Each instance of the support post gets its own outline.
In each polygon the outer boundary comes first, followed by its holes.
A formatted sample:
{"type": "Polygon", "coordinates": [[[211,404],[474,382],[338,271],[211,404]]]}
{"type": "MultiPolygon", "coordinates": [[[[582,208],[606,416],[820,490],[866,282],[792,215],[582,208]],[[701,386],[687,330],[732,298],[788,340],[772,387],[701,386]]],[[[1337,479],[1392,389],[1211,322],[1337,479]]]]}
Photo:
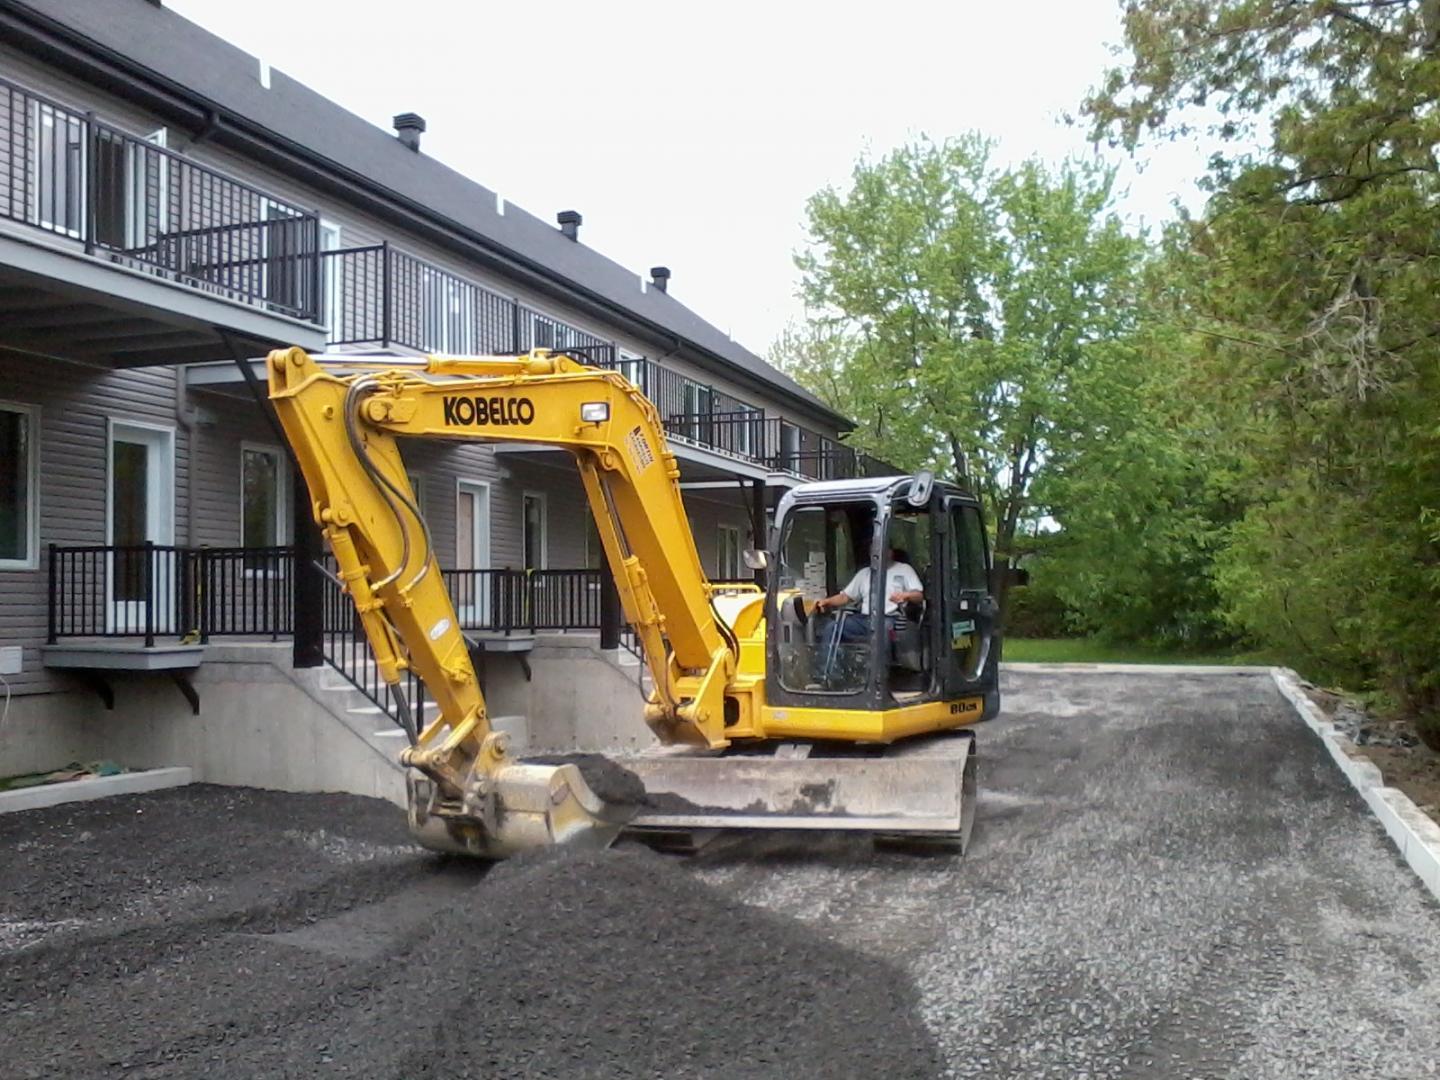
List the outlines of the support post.
{"type": "MultiPolygon", "coordinates": [[[[751,483],[752,546],[757,550],[765,550],[768,545],[766,522],[766,483],[764,479],[753,479],[751,483]]],[[[756,583],[762,587],[766,586],[766,571],[757,569],[753,575],[756,583]]]]}
{"type": "Polygon", "coordinates": [[[382,320],[382,347],[387,348],[391,345],[393,316],[392,313],[392,278],[393,272],[391,251],[388,239],[381,242],[381,294],[382,320]]]}
{"type": "Polygon", "coordinates": [[[154,630],[156,598],[155,593],[155,564],[156,553],[154,541],[145,540],[143,550],[142,591],[145,607],[145,631],[144,642],[146,648],[154,648],[155,636],[154,630]]]}
{"type": "Polygon", "coordinates": [[[48,575],[48,632],[47,639],[49,644],[56,644],[58,640],[58,605],[60,601],[59,592],[57,588],[58,568],[57,545],[53,542],[48,545],[47,571],[48,575]]]}
{"type": "Polygon", "coordinates": [[[294,551],[292,612],[293,632],[292,664],[296,669],[318,667],[324,664],[323,613],[324,599],[322,578],[315,564],[323,557],[323,543],[321,534],[311,515],[308,488],[298,468],[292,466],[291,488],[293,493],[292,530],[294,551]]]}
{"type": "Polygon", "coordinates": [[[618,592],[609,565],[604,565],[600,571],[600,647],[605,650],[618,649],[620,644],[621,618],[621,608],[618,592]]]}

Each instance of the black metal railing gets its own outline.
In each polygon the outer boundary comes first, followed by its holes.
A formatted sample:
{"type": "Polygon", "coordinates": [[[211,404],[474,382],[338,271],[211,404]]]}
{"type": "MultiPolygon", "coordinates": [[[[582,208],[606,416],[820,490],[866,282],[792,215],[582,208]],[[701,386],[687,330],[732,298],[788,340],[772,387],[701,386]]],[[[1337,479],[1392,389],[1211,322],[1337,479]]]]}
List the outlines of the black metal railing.
{"type": "MultiPolygon", "coordinates": [[[[323,654],[327,664],[401,727],[402,712],[389,686],[381,676],[353,602],[338,581],[326,573],[323,589],[322,622],[323,654]]],[[[421,730],[430,719],[424,681],[412,670],[406,670],[400,684],[414,722],[421,730]]]]}
{"type": "Polygon", "coordinates": [[[188,548],[147,543],[139,545],[103,545],[66,547],[50,544],[48,563],[48,638],[51,643],[67,637],[140,637],[152,647],[157,637],[194,637],[202,643],[217,635],[267,636],[274,640],[293,631],[293,550],[287,547],[245,548],[188,548]]]}
{"type": "Polygon", "coordinates": [[[120,130],[85,112],[71,109],[9,81],[0,78],[0,217],[82,244],[87,253],[108,257],[205,291],[311,321],[319,319],[322,302],[318,214],[204,166],[149,140],[120,130]]]}
{"type": "Polygon", "coordinates": [[[764,420],[760,442],[762,459],[769,468],[814,480],[829,480],[896,475],[903,471],[883,461],[829,437],[816,433],[784,419],[771,417],[764,420]]]}
{"type": "Polygon", "coordinates": [[[616,352],[614,344],[400,250],[386,243],[322,253],[324,312],[331,345],[400,346],[426,352],[465,354],[517,354],[536,347],[572,350],[608,366],[616,352]]]}
{"type": "Polygon", "coordinates": [[[453,569],[442,571],[463,630],[506,633],[548,630],[599,630],[601,623],[601,571],[592,569],[537,570],[496,569],[453,569]]]}
{"type": "Polygon", "coordinates": [[[896,471],[861,455],[845,445],[780,418],[766,417],[762,408],[644,357],[625,356],[610,342],[386,244],[322,253],[323,320],[328,325],[330,345],[400,346],[426,352],[465,354],[517,354],[536,347],[568,350],[592,365],[621,372],[655,405],[667,436],[810,479],[837,479],[896,471]]]}

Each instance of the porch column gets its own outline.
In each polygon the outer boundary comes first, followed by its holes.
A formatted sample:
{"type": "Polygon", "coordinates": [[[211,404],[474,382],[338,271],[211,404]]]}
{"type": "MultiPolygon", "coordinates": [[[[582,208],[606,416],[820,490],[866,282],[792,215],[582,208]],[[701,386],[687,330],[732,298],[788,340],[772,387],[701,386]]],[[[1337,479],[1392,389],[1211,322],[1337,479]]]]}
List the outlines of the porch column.
{"type": "MultiPolygon", "coordinates": [[[[766,483],[764,479],[751,479],[751,490],[752,546],[757,550],[765,550],[768,545],[766,525],[766,483]]],[[[757,569],[753,572],[754,580],[763,587],[766,585],[766,571],[757,569]]]]}
{"type": "Polygon", "coordinates": [[[319,667],[324,664],[323,609],[325,598],[323,578],[314,564],[323,558],[323,538],[312,517],[307,486],[297,467],[291,466],[292,513],[292,529],[294,556],[294,571],[292,576],[293,602],[293,639],[292,662],[295,668],[319,667]]]}

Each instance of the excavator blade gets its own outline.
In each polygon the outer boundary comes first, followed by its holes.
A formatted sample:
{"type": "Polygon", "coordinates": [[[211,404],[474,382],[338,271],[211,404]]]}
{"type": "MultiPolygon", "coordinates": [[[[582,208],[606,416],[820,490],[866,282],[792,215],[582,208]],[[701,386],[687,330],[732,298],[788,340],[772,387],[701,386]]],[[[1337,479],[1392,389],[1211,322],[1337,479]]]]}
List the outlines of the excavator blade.
{"type": "Polygon", "coordinates": [[[963,852],[969,841],[976,800],[976,761],[970,732],[952,732],[889,747],[880,755],[801,756],[734,754],[707,755],[672,746],[622,760],[622,764],[639,776],[646,789],[646,804],[624,828],[641,840],[717,829],[858,831],[884,838],[942,842],[963,852]]]}
{"type": "Polygon", "coordinates": [[[497,860],[538,848],[565,845],[580,848],[603,848],[611,845],[635,810],[634,804],[606,803],[595,794],[575,764],[516,764],[504,766],[490,782],[490,792],[472,791],[463,804],[449,805],[436,799],[434,782],[414,773],[407,778],[408,812],[411,832],[421,847],[497,860]]]}

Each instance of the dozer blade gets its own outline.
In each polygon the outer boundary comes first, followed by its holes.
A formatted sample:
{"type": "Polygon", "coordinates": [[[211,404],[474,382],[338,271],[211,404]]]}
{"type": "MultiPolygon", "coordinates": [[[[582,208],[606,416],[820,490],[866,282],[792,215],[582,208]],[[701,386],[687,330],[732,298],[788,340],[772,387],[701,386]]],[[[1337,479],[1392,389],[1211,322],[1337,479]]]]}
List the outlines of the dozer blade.
{"type": "Polygon", "coordinates": [[[504,766],[490,782],[488,794],[477,787],[459,804],[448,804],[436,799],[434,782],[413,773],[406,778],[410,830],[418,843],[432,850],[499,859],[544,847],[564,845],[586,848],[605,848],[615,841],[626,821],[635,813],[635,806],[606,803],[594,794],[576,765],[516,764],[504,766]]]}
{"type": "Polygon", "coordinates": [[[646,833],[669,834],[716,829],[861,831],[881,837],[946,842],[963,850],[968,845],[976,800],[976,762],[970,732],[934,736],[892,747],[879,756],[788,757],[741,754],[707,755],[674,746],[622,760],[645,783],[647,804],[624,828],[644,840],[646,833]]]}

